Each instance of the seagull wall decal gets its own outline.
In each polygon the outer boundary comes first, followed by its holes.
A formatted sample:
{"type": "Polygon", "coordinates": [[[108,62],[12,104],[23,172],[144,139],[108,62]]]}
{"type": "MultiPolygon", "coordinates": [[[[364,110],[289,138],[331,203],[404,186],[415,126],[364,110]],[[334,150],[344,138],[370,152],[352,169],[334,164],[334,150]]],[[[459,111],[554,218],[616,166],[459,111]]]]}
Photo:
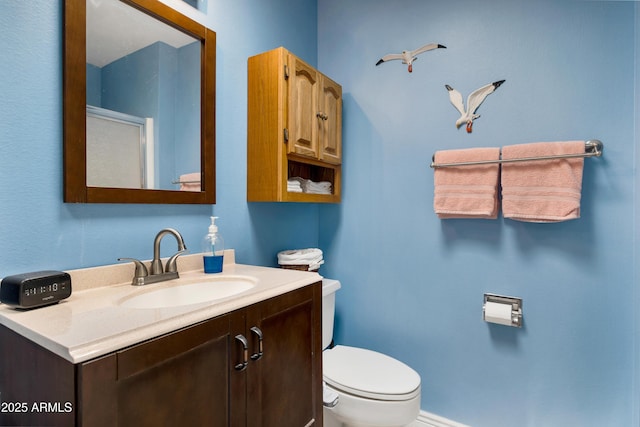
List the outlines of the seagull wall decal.
{"type": "Polygon", "coordinates": [[[411,51],[406,51],[406,50],[399,54],[388,54],[379,59],[375,66],[377,66],[384,62],[392,60],[402,60],[402,64],[408,64],[408,70],[410,74],[412,71],[412,63],[417,59],[417,55],[421,54],[421,53],[439,48],[446,48],[446,46],[440,44],[434,43],[430,43],[419,48],[411,51]]]}
{"type": "Polygon", "coordinates": [[[505,82],[505,80],[500,80],[482,87],[472,92],[467,99],[467,106],[466,111],[464,105],[461,93],[448,85],[444,85],[448,91],[450,100],[453,106],[460,112],[461,116],[456,122],[456,127],[460,128],[463,123],[466,123],[466,129],[468,133],[472,132],[473,121],[481,116],[475,113],[486,97],[493,92],[505,82]]]}

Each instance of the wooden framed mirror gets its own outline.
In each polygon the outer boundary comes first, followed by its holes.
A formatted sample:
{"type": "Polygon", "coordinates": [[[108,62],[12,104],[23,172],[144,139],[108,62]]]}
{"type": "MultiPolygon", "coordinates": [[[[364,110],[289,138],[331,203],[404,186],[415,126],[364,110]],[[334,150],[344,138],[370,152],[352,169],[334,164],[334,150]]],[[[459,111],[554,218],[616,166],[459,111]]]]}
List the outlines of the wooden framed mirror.
{"type": "Polygon", "coordinates": [[[64,29],[64,83],[63,92],[64,114],[64,201],[72,203],[147,203],[170,204],[215,204],[215,95],[216,33],[157,0],[65,0],[64,29]]]}

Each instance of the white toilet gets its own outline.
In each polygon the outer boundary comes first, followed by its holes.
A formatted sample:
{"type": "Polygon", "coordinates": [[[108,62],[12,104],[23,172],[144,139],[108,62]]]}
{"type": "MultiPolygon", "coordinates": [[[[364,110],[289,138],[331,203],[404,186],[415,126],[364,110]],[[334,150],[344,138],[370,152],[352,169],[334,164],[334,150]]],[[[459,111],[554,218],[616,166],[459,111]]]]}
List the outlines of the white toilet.
{"type": "Polygon", "coordinates": [[[324,427],[405,427],[416,421],[420,408],[421,379],[418,373],[400,361],[380,353],[364,349],[339,345],[329,349],[333,336],[335,305],[335,293],[341,286],[339,280],[323,279],[323,370],[325,403],[324,410],[324,427]]]}

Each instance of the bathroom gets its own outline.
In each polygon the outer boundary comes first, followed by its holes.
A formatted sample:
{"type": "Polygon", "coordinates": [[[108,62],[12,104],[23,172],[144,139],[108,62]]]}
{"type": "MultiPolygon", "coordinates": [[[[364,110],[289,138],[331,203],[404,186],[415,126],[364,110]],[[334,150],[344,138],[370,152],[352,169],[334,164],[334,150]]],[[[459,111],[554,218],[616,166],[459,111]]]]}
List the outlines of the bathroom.
{"type": "Polygon", "coordinates": [[[636,1],[505,0],[406,0],[204,1],[204,12],[180,0],[163,1],[217,32],[216,141],[216,205],[72,204],[62,202],[62,1],[1,3],[0,152],[3,186],[0,192],[0,239],[5,247],[0,258],[0,276],[45,269],[74,269],[115,263],[118,257],[150,258],[154,233],[167,226],[180,230],[188,246],[196,249],[212,214],[218,216],[227,247],[234,248],[239,263],[276,266],[276,252],[288,248],[320,247],[326,255],[320,274],[343,282],[337,297],[336,342],[382,351],[410,365],[422,376],[422,425],[490,427],[537,426],[640,426],[640,322],[638,282],[637,157],[635,149],[638,136],[640,14],[636,1]],[[246,203],[247,57],[281,45],[343,85],[343,184],[341,204],[246,203]],[[555,224],[530,224],[507,220],[439,220],[433,212],[433,170],[428,167],[435,150],[574,139],[599,139],[606,145],[602,158],[585,159],[581,219],[555,224]],[[453,125],[458,115],[448,101],[445,83],[465,93],[502,78],[507,81],[481,107],[471,135],[453,125]],[[523,298],[524,327],[510,328],[482,322],[483,293],[514,295],[523,298]],[[410,72],[397,61],[374,66],[380,56],[431,42],[441,43],[448,48],[422,54],[410,72]]]}

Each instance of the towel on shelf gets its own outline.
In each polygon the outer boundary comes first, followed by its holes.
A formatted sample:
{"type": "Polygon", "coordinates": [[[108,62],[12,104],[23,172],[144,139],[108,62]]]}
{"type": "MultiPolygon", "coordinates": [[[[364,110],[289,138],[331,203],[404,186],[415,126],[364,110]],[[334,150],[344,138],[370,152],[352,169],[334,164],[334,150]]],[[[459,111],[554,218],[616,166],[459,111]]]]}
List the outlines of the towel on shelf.
{"type": "Polygon", "coordinates": [[[311,180],[305,180],[305,183],[303,185],[304,190],[306,193],[319,194],[331,194],[331,183],[327,181],[315,182],[311,180]]]}
{"type": "Polygon", "coordinates": [[[288,178],[287,185],[287,191],[292,192],[302,192],[312,194],[332,194],[331,183],[326,181],[319,182],[315,182],[309,179],[306,179],[299,177],[288,178]]]}
{"type": "MultiPolygon", "coordinates": [[[[502,165],[502,207],[504,218],[527,222],[557,222],[579,218],[584,158],[573,158],[506,163],[502,165]]],[[[508,159],[585,153],[585,141],[567,141],[565,142],[543,142],[505,146],[502,150],[502,159],[508,159]]]]}
{"type": "Polygon", "coordinates": [[[179,180],[180,186],[179,191],[186,191],[201,192],[201,175],[200,171],[195,173],[192,173],[180,175],[179,180]]]}
{"type": "MultiPolygon", "coordinates": [[[[434,209],[439,218],[443,219],[458,218],[473,218],[496,219],[498,212],[498,197],[499,163],[479,165],[436,168],[434,174],[434,209]]],[[[478,148],[439,151],[435,153],[434,158],[435,163],[449,163],[494,160],[500,160],[500,148],[496,147],[478,148]]]]}
{"type": "Polygon", "coordinates": [[[299,249],[282,251],[277,254],[278,260],[278,264],[282,266],[291,265],[307,265],[309,271],[316,270],[324,263],[322,250],[315,248],[309,248],[305,249],[299,249]]]}
{"type": "Polygon", "coordinates": [[[290,192],[303,192],[303,179],[299,177],[296,177],[288,179],[287,184],[287,191],[290,192]]]}

